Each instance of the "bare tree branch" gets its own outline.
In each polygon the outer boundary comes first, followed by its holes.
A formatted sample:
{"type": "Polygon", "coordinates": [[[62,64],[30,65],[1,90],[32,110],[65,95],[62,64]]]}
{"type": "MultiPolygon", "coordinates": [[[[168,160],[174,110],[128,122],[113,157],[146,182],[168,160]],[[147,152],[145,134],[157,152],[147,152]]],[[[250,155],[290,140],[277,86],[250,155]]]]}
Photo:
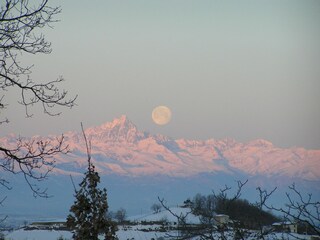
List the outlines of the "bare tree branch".
{"type": "Polygon", "coordinates": [[[283,215],[284,221],[292,223],[302,223],[306,225],[306,227],[310,229],[313,234],[320,236],[320,204],[319,200],[314,200],[311,194],[303,195],[296,187],[293,183],[289,188],[290,192],[286,192],[287,202],[286,207],[276,207],[272,205],[271,206],[266,203],[263,204],[265,207],[271,210],[283,215]]]}
{"type": "MultiPolygon", "coordinates": [[[[64,136],[62,135],[61,137],[51,141],[47,140],[38,140],[34,139],[30,140],[24,140],[21,138],[17,139],[16,147],[10,148],[4,148],[0,146],[0,168],[4,170],[13,174],[22,174],[33,192],[34,192],[35,196],[47,197],[46,191],[40,189],[30,181],[32,180],[41,181],[47,178],[48,174],[52,171],[55,162],[53,158],[55,155],[63,153],[64,154],[68,153],[68,145],[64,145],[64,136]]],[[[9,183],[3,179],[1,179],[0,184],[8,186],[9,183]]]]}
{"type": "Polygon", "coordinates": [[[177,236],[172,236],[168,235],[168,237],[174,237],[178,240],[189,239],[194,236],[194,235],[193,231],[189,228],[188,229],[187,217],[191,212],[192,211],[185,213],[187,214],[182,214],[182,213],[179,215],[175,213],[167,206],[165,201],[164,199],[160,199],[160,197],[158,197],[158,200],[164,209],[166,210],[173,216],[177,219],[178,227],[177,226],[178,234],[177,236]]]}
{"type": "MultiPolygon", "coordinates": [[[[51,28],[53,23],[59,21],[55,18],[61,11],[61,7],[51,7],[48,0],[31,1],[27,0],[5,0],[0,2],[0,110],[1,112],[0,127],[4,127],[5,123],[9,123],[9,119],[4,116],[5,110],[11,105],[5,102],[5,96],[13,90],[20,93],[16,96],[18,102],[24,107],[26,116],[31,118],[32,114],[30,111],[33,106],[38,105],[42,108],[44,113],[51,116],[59,115],[62,112],[56,107],[65,107],[70,108],[75,105],[76,96],[69,98],[67,90],[61,90],[59,86],[64,80],[61,76],[51,81],[41,79],[36,81],[32,77],[32,69],[33,65],[25,65],[21,63],[21,59],[24,55],[51,54],[51,43],[47,41],[41,30],[45,28],[51,28]]],[[[63,144],[64,136],[60,138],[54,139],[50,141],[46,140],[26,140],[18,137],[15,146],[0,141],[0,170],[9,172],[13,174],[22,174],[33,192],[37,196],[47,197],[46,191],[39,188],[33,181],[41,181],[47,178],[49,172],[53,169],[55,162],[53,156],[62,153],[64,154],[68,152],[68,148],[63,144]]],[[[0,186],[9,187],[8,182],[0,177],[0,186]]]]}
{"type": "Polygon", "coordinates": [[[76,96],[69,99],[67,99],[68,92],[64,90],[62,91],[57,87],[63,80],[62,76],[57,79],[43,83],[32,80],[30,76],[32,72],[32,66],[23,66],[18,59],[22,54],[36,54],[40,53],[47,54],[51,53],[51,43],[47,41],[42,33],[39,33],[39,29],[46,27],[51,27],[51,24],[58,21],[53,18],[62,11],[59,7],[50,7],[47,0],[42,1],[36,6],[25,0],[6,0],[6,3],[2,3],[0,11],[0,89],[6,91],[12,87],[20,89],[20,99],[18,102],[25,107],[26,115],[30,117],[32,115],[29,111],[30,107],[38,103],[42,105],[44,113],[50,115],[59,115],[61,112],[54,112],[53,107],[57,106],[70,107],[74,107],[76,96]]]}

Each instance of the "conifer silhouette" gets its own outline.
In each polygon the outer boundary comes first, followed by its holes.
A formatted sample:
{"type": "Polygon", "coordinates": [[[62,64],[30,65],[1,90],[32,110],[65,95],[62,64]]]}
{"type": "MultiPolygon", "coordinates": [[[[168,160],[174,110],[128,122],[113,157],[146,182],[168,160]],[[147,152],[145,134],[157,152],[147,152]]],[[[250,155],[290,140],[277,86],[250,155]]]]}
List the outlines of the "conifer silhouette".
{"type": "Polygon", "coordinates": [[[107,198],[107,192],[105,188],[101,189],[97,188],[100,181],[100,175],[95,171],[95,167],[91,161],[90,147],[89,145],[82,127],[83,134],[86,142],[88,159],[88,169],[85,173],[85,176],[79,185],[81,189],[75,191],[75,196],[76,200],[70,209],[70,213],[67,218],[67,226],[73,230],[73,239],[78,240],[99,240],[98,235],[103,234],[105,240],[109,240],[118,239],[115,235],[116,227],[115,223],[107,216],[108,207],[107,198]]]}

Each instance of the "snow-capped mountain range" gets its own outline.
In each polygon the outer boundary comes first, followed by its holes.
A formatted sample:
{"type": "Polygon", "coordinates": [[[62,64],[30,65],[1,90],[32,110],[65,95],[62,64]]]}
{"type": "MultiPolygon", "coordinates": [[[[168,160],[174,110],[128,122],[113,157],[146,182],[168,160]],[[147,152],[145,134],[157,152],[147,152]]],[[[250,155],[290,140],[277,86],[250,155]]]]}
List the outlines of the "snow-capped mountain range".
{"type": "MultiPolygon", "coordinates": [[[[316,181],[320,181],[320,150],[307,150],[303,148],[292,148],[286,149],[275,146],[270,142],[260,139],[245,143],[241,143],[231,139],[216,140],[210,139],[204,141],[180,139],[176,140],[162,135],[153,135],[147,132],[140,131],[125,115],[97,127],[92,127],[85,130],[86,136],[90,139],[92,148],[91,152],[93,161],[101,175],[113,174],[129,176],[140,176],[163,175],[178,177],[186,177],[204,173],[219,173],[230,174],[239,173],[251,176],[264,176],[268,177],[277,176],[316,181]]],[[[82,173],[86,165],[86,146],[81,132],[68,132],[63,135],[72,153],[66,155],[57,156],[55,174],[73,174],[82,173]]],[[[0,139],[2,143],[8,144],[15,141],[16,136],[11,135],[0,139]]],[[[54,135],[47,138],[54,138],[54,135]]]]}

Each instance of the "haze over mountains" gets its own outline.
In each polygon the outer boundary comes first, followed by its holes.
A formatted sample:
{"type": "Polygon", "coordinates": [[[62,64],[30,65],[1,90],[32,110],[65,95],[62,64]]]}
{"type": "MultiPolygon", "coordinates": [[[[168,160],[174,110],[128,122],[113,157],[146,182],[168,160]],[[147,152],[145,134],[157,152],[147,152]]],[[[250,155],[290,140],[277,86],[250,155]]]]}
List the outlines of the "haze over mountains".
{"type": "MultiPolygon", "coordinates": [[[[149,209],[152,203],[157,202],[157,196],[163,196],[174,202],[179,202],[199,192],[208,194],[211,190],[220,186],[231,185],[237,180],[249,179],[249,188],[251,192],[246,198],[253,199],[252,191],[256,195],[256,186],[271,187],[283,187],[281,191],[294,182],[304,191],[314,193],[316,197],[320,197],[320,150],[308,150],[296,147],[287,149],[280,148],[265,140],[259,139],[244,144],[231,139],[224,139],[220,140],[210,139],[202,141],[196,140],[179,139],[175,140],[163,135],[153,135],[147,132],[140,131],[125,115],[99,126],[85,129],[86,137],[90,139],[92,148],[91,153],[93,161],[102,179],[102,185],[108,189],[110,204],[114,207],[124,207],[132,213],[137,213],[145,209],[149,209]]],[[[6,210],[15,212],[20,208],[27,212],[39,210],[42,204],[48,215],[57,213],[66,214],[73,200],[73,189],[69,174],[73,175],[76,183],[82,178],[87,166],[87,159],[86,146],[81,132],[68,132],[64,134],[65,140],[71,151],[69,155],[60,155],[56,157],[56,166],[49,179],[42,184],[55,197],[45,202],[26,197],[32,194],[22,179],[9,179],[14,189],[6,194],[10,200],[6,204],[6,210]],[[25,200],[21,203],[22,195],[25,200]]],[[[17,136],[10,135],[0,139],[0,143],[6,145],[15,144],[17,136]]],[[[49,139],[53,139],[57,136],[48,136],[49,139]]]]}

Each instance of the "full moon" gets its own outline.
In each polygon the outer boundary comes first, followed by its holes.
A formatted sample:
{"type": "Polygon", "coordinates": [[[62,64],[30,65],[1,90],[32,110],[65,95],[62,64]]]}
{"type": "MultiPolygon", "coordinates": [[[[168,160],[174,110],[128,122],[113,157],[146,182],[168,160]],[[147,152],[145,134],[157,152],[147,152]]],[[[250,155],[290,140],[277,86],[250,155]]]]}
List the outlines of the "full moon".
{"type": "Polygon", "coordinates": [[[170,122],[171,118],[171,111],[168,107],[164,106],[159,106],[155,108],[154,108],[152,112],[152,119],[156,124],[160,125],[164,125],[170,122]]]}

